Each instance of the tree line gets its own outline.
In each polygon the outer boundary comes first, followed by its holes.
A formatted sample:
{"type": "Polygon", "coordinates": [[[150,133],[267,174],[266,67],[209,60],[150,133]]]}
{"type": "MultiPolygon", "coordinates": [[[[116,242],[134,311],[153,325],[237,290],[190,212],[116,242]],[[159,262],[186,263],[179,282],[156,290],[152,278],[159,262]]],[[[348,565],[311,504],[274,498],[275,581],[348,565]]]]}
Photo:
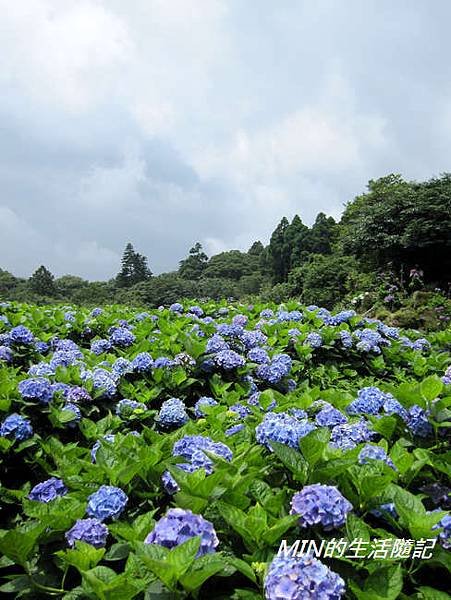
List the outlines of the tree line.
{"type": "Polygon", "coordinates": [[[154,276],[149,267],[147,257],[135,250],[131,242],[126,245],[118,274],[106,282],[89,282],[72,275],[56,278],[42,264],[27,281],[0,269],[0,294],[4,297],[23,300],[46,301],[62,300],[77,303],[97,304],[115,302],[154,306],[171,303],[184,297],[227,298],[244,298],[258,295],[277,301],[296,296],[306,303],[313,303],[331,307],[360,291],[365,291],[377,285],[381,275],[387,273],[401,285],[410,286],[413,272],[421,274],[421,284],[447,288],[451,269],[451,174],[446,173],[424,182],[406,181],[399,175],[392,174],[369,182],[366,191],[347,204],[339,222],[321,212],[309,228],[298,214],[290,221],[284,216],[273,232],[266,247],[261,241],[255,241],[247,251],[231,250],[208,257],[200,242],[195,243],[174,271],[154,276]]]}

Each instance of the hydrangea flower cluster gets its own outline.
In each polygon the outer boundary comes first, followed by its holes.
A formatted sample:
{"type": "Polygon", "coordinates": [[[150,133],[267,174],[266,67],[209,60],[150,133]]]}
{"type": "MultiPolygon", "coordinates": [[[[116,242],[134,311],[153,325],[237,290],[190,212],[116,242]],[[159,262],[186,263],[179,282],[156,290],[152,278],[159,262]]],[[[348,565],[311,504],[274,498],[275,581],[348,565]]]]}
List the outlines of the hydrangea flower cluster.
{"type": "Polygon", "coordinates": [[[174,303],[170,305],[169,310],[176,313],[182,313],[183,311],[183,306],[179,303],[174,303]]]}
{"type": "Polygon", "coordinates": [[[103,521],[109,518],[115,519],[118,518],[125,508],[128,501],[127,495],[119,488],[107,485],[102,485],[97,491],[89,496],[88,499],[87,511],[88,515],[94,517],[100,521],[103,521]]]}
{"type": "Polygon", "coordinates": [[[129,373],[132,373],[134,369],[133,363],[127,359],[123,357],[118,357],[114,362],[111,368],[112,373],[115,378],[119,379],[123,376],[129,373]]]}
{"type": "Polygon", "coordinates": [[[216,353],[224,350],[228,350],[229,346],[222,336],[218,334],[213,334],[209,340],[207,341],[206,350],[207,353],[216,353]]]}
{"type": "Polygon", "coordinates": [[[191,463],[196,469],[200,468],[204,468],[208,474],[212,474],[214,465],[213,461],[205,454],[204,450],[228,461],[231,461],[233,456],[232,452],[229,447],[221,442],[215,442],[210,438],[206,436],[196,435],[187,435],[177,441],[174,445],[172,453],[173,456],[181,456],[191,463]]]}
{"type": "Polygon", "coordinates": [[[180,427],[187,423],[189,419],[185,405],[179,398],[170,398],[162,403],[157,419],[158,423],[163,427],[167,428],[180,427]]]}
{"type": "Polygon", "coordinates": [[[316,349],[321,347],[323,343],[323,341],[322,337],[319,333],[315,332],[311,332],[306,336],[305,343],[305,344],[309,345],[311,348],[316,349]]]}
{"type": "Polygon", "coordinates": [[[304,487],[301,491],[294,494],[291,503],[291,509],[290,514],[300,514],[299,525],[304,528],[319,525],[326,531],[338,528],[345,524],[347,515],[352,509],[352,505],[341,493],[336,486],[332,486],[319,484],[313,484],[304,487]]]}
{"type": "Polygon", "coordinates": [[[205,414],[202,409],[202,407],[209,406],[214,406],[219,405],[217,401],[210,397],[207,397],[203,396],[205,397],[200,397],[196,402],[194,406],[194,413],[196,417],[197,418],[201,418],[205,416],[205,414]]]}
{"type": "Polygon", "coordinates": [[[105,339],[98,339],[100,340],[96,340],[92,341],[91,346],[90,348],[93,353],[97,355],[100,355],[107,352],[111,349],[112,346],[109,340],[105,339]]]}
{"type": "Polygon", "coordinates": [[[34,336],[30,330],[26,326],[20,325],[11,329],[9,333],[9,339],[12,344],[25,345],[31,345],[34,341],[34,336]]]}
{"type": "Polygon", "coordinates": [[[145,372],[151,370],[153,364],[153,360],[151,355],[147,352],[141,352],[135,357],[131,363],[134,371],[139,372],[145,372]]]}
{"type": "Polygon", "coordinates": [[[88,404],[92,402],[92,398],[88,391],[84,388],[80,386],[74,386],[69,389],[66,397],[68,402],[75,403],[82,403],[80,404],[88,403],[88,404]]]}
{"type": "Polygon", "coordinates": [[[258,367],[255,374],[262,380],[272,384],[276,384],[289,374],[292,366],[292,360],[287,354],[278,354],[274,356],[269,364],[263,364],[258,367]]]}
{"type": "Polygon", "coordinates": [[[241,355],[236,352],[232,350],[221,350],[215,354],[214,359],[217,366],[225,370],[232,370],[236,368],[241,367],[245,365],[245,359],[241,355]]]}
{"type": "Polygon", "coordinates": [[[32,488],[28,496],[30,500],[46,503],[50,502],[58,497],[65,495],[68,491],[62,480],[54,477],[38,484],[32,488]]]}
{"type": "Polygon", "coordinates": [[[451,548],[451,515],[449,514],[443,517],[432,529],[444,528],[439,534],[438,537],[440,543],[445,549],[450,550],[451,548]]]}
{"type": "Polygon", "coordinates": [[[356,330],[354,333],[355,337],[359,340],[356,346],[358,350],[368,353],[373,352],[380,355],[381,351],[380,345],[389,345],[390,341],[384,339],[377,331],[369,328],[366,328],[362,330],[356,330]]]}
{"type": "Polygon", "coordinates": [[[0,436],[5,437],[13,434],[17,441],[24,441],[33,435],[33,430],[29,420],[16,413],[13,413],[7,416],[0,426],[0,436]]]}
{"type": "MultiPolygon", "coordinates": [[[[369,386],[359,390],[356,400],[352,401],[346,408],[347,413],[353,415],[365,414],[378,415],[383,408],[386,401],[390,400],[394,400],[393,396],[380,390],[380,389],[374,386],[369,386]]],[[[389,404],[393,407],[395,405],[389,404]]]]}
{"type": "Polygon", "coordinates": [[[148,535],[145,540],[145,544],[157,544],[170,549],[183,543],[193,537],[200,536],[201,539],[197,557],[214,552],[219,543],[215,530],[212,524],[200,515],[195,514],[191,511],[178,508],[172,508],[156,523],[153,529],[148,535]]]}
{"type": "Polygon", "coordinates": [[[248,359],[252,362],[259,364],[267,364],[271,361],[268,354],[267,351],[259,347],[255,347],[250,350],[247,355],[248,359]]]}
{"type": "Polygon", "coordinates": [[[74,547],[76,541],[81,541],[89,544],[97,548],[105,547],[108,534],[108,529],[106,525],[96,518],[89,518],[77,520],[75,524],[65,535],[67,541],[70,547],[74,547]]]}
{"type": "Polygon", "coordinates": [[[442,382],[446,385],[451,385],[451,365],[449,366],[448,366],[442,378],[442,382]]]}
{"type": "Polygon", "coordinates": [[[344,451],[347,450],[352,449],[360,443],[370,441],[375,434],[375,433],[369,430],[368,422],[363,419],[361,421],[354,423],[349,423],[338,425],[332,428],[330,443],[332,447],[338,448],[344,451]]]}
{"type": "Polygon", "coordinates": [[[136,338],[132,332],[128,328],[121,326],[123,327],[118,327],[113,330],[111,334],[109,339],[112,345],[122,348],[126,348],[130,346],[134,343],[136,338]]]}
{"type": "Polygon", "coordinates": [[[116,382],[111,373],[101,368],[95,368],[90,375],[91,376],[94,390],[98,391],[102,391],[104,397],[111,398],[116,394],[116,382]]]}
{"type": "Polygon", "coordinates": [[[245,425],[241,423],[240,424],[234,425],[225,430],[224,434],[228,437],[229,437],[236,434],[243,430],[245,427],[245,425]]]}
{"type": "Polygon", "coordinates": [[[299,449],[299,440],[315,428],[315,425],[306,420],[299,420],[285,413],[280,413],[268,412],[265,416],[262,422],[255,429],[256,438],[257,442],[263,445],[272,452],[272,449],[270,445],[271,441],[279,442],[289,446],[295,449],[299,449]]]}
{"type": "Polygon", "coordinates": [[[19,392],[24,400],[30,400],[34,401],[37,400],[43,404],[47,404],[52,400],[53,394],[50,381],[41,377],[33,378],[22,380],[18,386],[19,392]]]}
{"type": "Polygon", "coordinates": [[[339,332],[341,344],[343,345],[343,347],[348,349],[352,347],[353,343],[352,335],[346,330],[342,330],[339,332]]]}
{"type": "Polygon", "coordinates": [[[309,555],[305,555],[300,557],[276,556],[270,564],[264,582],[265,600],[339,600],[345,592],[345,585],[342,578],[317,559],[309,555]]]}
{"type": "Polygon", "coordinates": [[[432,425],[428,422],[428,413],[422,408],[417,405],[413,405],[408,411],[407,420],[407,424],[413,435],[424,438],[429,437],[433,434],[433,429],[432,425]]]}
{"type": "Polygon", "coordinates": [[[315,418],[316,424],[320,427],[333,427],[337,425],[343,424],[347,422],[347,418],[342,412],[331,405],[327,404],[316,414],[315,418]]]}
{"type": "Polygon", "coordinates": [[[267,336],[262,333],[263,332],[256,330],[251,331],[244,331],[241,337],[241,341],[244,345],[247,350],[252,350],[250,349],[256,348],[263,345],[267,342],[267,336]]]}
{"type": "Polygon", "coordinates": [[[2,345],[0,347],[0,361],[4,361],[4,362],[8,363],[12,362],[13,358],[13,352],[8,346],[2,345]]]}
{"type": "Polygon", "coordinates": [[[204,314],[204,313],[203,309],[196,305],[195,306],[191,306],[188,310],[188,312],[194,315],[199,318],[203,316],[204,314]]]}
{"type": "Polygon", "coordinates": [[[368,464],[369,460],[377,460],[385,462],[389,466],[394,469],[396,469],[392,461],[388,456],[384,448],[376,445],[366,444],[362,449],[359,454],[358,459],[359,464],[368,464]]]}

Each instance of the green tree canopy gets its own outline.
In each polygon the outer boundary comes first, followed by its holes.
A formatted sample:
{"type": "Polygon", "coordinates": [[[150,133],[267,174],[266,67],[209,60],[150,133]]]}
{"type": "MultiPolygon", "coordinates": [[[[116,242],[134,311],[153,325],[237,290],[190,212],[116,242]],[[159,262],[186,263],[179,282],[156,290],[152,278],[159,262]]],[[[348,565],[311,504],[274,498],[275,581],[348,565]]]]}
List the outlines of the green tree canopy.
{"type": "Polygon", "coordinates": [[[56,291],[53,274],[42,264],[33,274],[29,279],[28,282],[30,289],[35,292],[44,296],[51,296],[55,295],[56,291]]]}
{"type": "Polygon", "coordinates": [[[181,278],[192,280],[198,280],[202,275],[208,262],[208,256],[204,253],[200,242],[198,242],[189,250],[189,254],[187,258],[180,261],[178,273],[181,278]]]}

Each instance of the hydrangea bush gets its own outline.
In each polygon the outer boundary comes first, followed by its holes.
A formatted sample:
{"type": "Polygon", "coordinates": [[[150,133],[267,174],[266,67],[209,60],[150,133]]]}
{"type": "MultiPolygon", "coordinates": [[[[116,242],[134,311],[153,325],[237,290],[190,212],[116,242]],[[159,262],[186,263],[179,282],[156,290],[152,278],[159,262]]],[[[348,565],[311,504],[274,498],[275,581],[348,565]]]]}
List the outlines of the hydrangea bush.
{"type": "Polygon", "coordinates": [[[451,379],[449,330],[428,334],[396,328],[345,309],[336,312],[291,301],[282,305],[190,300],[152,308],[48,306],[39,307],[16,303],[0,303],[0,554],[0,592],[7,597],[42,598],[183,598],[248,600],[407,599],[445,598],[451,525],[448,457],[451,379]],[[431,560],[406,555],[382,558],[377,554],[352,560],[333,552],[317,555],[315,548],[357,538],[376,544],[384,540],[411,541],[411,547],[432,539],[431,560]],[[279,551],[283,539],[289,547],[303,538],[314,547],[288,556],[279,551]]]}

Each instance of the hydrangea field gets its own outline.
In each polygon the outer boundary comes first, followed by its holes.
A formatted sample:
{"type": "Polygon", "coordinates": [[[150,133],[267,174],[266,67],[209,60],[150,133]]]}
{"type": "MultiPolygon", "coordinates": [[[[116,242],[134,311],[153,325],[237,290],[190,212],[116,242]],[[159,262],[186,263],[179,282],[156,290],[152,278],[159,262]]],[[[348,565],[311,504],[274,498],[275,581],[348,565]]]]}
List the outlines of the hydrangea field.
{"type": "Polygon", "coordinates": [[[348,310],[333,314],[325,309],[288,302],[283,305],[223,303],[177,304],[146,312],[118,306],[91,309],[4,303],[0,307],[0,432],[1,469],[0,592],[4,597],[122,600],[137,599],[334,600],[446,599],[451,547],[449,428],[451,421],[450,330],[427,335],[398,329],[348,310]],[[313,541],[308,552],[297,551],[299,539],[313,541]]]}

